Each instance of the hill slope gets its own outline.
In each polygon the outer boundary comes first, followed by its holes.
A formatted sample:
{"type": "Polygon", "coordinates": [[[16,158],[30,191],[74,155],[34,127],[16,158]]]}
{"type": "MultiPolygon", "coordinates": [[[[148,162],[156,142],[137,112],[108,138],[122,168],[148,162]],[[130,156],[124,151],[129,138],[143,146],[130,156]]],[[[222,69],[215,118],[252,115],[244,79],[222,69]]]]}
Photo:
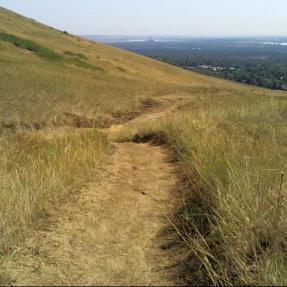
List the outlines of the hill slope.
{"type": "Polygon", "coordinates": [[[184,92],[193,93],[198,87],[225,86],[229,88],[237,85],[191,73],[135,54],[79,38],[46,26],[0,7],[0,62],[1,66],[0,75],[1,79],[0,86],[1,93],[0,102],[0,121],[3,126],[15,126],[19,125],[39,128],[48,125],[71,124],[75,119],[75,115],[84,115],[95,120],[94,125],[103,126],[128,116],[127,112],[138,109],[144,99],[155,97],[159,95],[184,92]]]}
{"type": "MultiPolygon", "coordinates": [[[[287,285],[286,262],[287,202],[285,177],[287,146],[287,108],[286,93],[252,87],[188,72],[135,54],[88,41],[48,27],[4,9],[0,7],[0,128],[4,131],[16,130],[20,127],[29,128],[0,137],[0,284],[11,283],[24,275],[30,278],[29,272],[35,274],[35,282],[41,283],[41,268],[56,266],[71,252],[75,255],[82,249],[91,258],[89,246],[97,252],[98,244],[112,250],[113,237],[99,242],[96,235],[93,247],[86,234],[74,228],[66,228],[68,239],[74,231],[78,233],[81,244],[68,240],[65,252],[54,261],[45,261],[45,255],[53,255],[54,248],[48,248],[46,254],[44,242],[38,235],[46,232],[46,242],[54,244],[55,235],[64,244],[62,228],[55,228],[67,214],[62,206],[72,207],[71,223],[78,227],[82,219],[91,224],[85,231],[94,233],[98,220],[90,221],[90,211],[102,215],[101,219],[110,218],[116,230],[123,232],[128,225],[122,220],[126,217],[141,238],[139,224],[145,223],[148,242],[159,245],[156,236],[159,231],[154,224],[154,217],[160,210],[160,201],[155,200],[147,218],[145,212],[141,213],[143,207],[142,196],[148,200],[158,193],[172,191],[166,200],[173,205],[172,194],[180,186],[190,197],[174,213],[171,222],[178,236],[176,245],[159,248],[160,255],[153,254],[160,262],[163,249],[170,255],[174,249],[184,245],[179,262],[173,264],[191,285],[197,284],[240,285],[287,285]],[[80,127],[105,127],[134,118],[138,118],[122,125],[112,125],[110,129],[44,129],[39,132],[32,129],[65,125],[80,127]],[[138,147],[136,143],[118,144],[114,142],[144,142],[149,140],[165,144],[173,154],[167,159],[161,147],[155,148],[149,143],[138,147]],[[121,205],[121,189],[126,191],[128,208],[120,209],[120,215],[116,214],[117,207],[109,209],[110,205],[121,205]],[[105,181],[103,170],[111,170],[116,166],[116,173],[111,174],[111,180],[105,181]],[[106,205],[99,204],[98,197],[112,195],[106,205]],[[82,212],[74,216],[80,198],[84,199],[82,212]],[[109,165],[105,165],[113,152],[117,160],[109,165]],[[27,238],[39,243],[39,247],[27,244],[27,238]],[[180,177],[174,167],[175,160],[180,168],[180,177]],[[131,208],[136,219],[128,217],[131,208]],[[136,117],[148,107],[146,114],[136,117]],[[112,193],[104,193],[110,185],[112,193]],[[90,193],[96,200],[89,202],[90,193]],[[114,195],[119,196],[119,200],[114,202],[114,195]],[[32,264],[27,266],[30,255],[32,264]],[[91,188],[84,187],[88,181],[91,188]],[[22,266],[30,270],[23,272],[22,266]]],[[[109,254],[105,260],[130,259],[123,255],[135,241],[131,239],[117,242],[123,251],[109,254]]],[[[151,249],[136,243],[142,255],[134,258],[133,269],[138,267],[136,259],[145,258],[151,249]]],[[[98,230],[102,235],[117,236],[103,223],[98,230]]],[[[65,275],[70,280],[69,273],[65,268],[56,273],[51,268],[53,275],[65,275]]],[[[87,272],[83,265],[75,267],[81,276],[87,272]]],[[[103,269],[119,270],[108,263],[103,269]]],[[[144,264],[147,270],[154,272],[153,266],[144,264]]]]}
{"type": "Polygon", "coordinates": [[[137,55],[99,44],[90,42],[48,27],[4,9],[0,7],[0,46],[1,80],[0,87],[1,91],[0,106],[1,122],[5,122],[9,125],[20,122],[25,125],[40,126],[51,123],[56,124],[62,124],[65,118],[63,113],[83,113],[87,116],[95,118],[103,116],[118,117],[126,112],[138,107],[145,98],[150,98],[159,94],[169,93],[182,88],[176,85],[189,85],[193,83],[190,76],[178,69],[137,55]]]}

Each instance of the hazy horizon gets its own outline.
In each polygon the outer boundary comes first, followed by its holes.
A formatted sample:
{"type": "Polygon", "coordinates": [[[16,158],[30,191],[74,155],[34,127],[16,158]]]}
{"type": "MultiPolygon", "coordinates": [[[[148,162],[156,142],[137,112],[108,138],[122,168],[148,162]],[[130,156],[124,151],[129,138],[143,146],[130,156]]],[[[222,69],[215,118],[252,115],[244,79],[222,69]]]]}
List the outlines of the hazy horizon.
{"type": "Polygon", "coordinates": [[[184,0],[175,1],[171,0],[123,0],[119,1],[113,0],[100,1],[96,0],[64,0],[60,1],[50,0],[46,2],[33,0],[0,0],[0,5],[6,8],[56,28],[80,35],[121,36],[160,37],[177,37],[210,38],[239,37],[286,37],[287,16],[285,16],[287,9],[287,0],[255,0],[251,1],[245,0],[204,0],[200,1],[184,0]]]}
{"type": "Polygon", "coordinates": [[[164,38],[172,38],[177,39],[175,38],[184,39],[229,39],[227,38],[234,39],[246,39],[251,38],[249,39],[268,38],[286,38],[287,36],[287,32],[286,34],[278,35],[196,35],[198,36],[190,35],[173,35],[165,34],[167,35],[159,34],[144,34],[140,35],[134,34],[135,35],[121,34],[81,34],[82,36],[86,36],[111,37],[119,37],[117,38],[123,37],[130,38],[134,37],[139,38],[157,38],[155,37],[164,38]]]}

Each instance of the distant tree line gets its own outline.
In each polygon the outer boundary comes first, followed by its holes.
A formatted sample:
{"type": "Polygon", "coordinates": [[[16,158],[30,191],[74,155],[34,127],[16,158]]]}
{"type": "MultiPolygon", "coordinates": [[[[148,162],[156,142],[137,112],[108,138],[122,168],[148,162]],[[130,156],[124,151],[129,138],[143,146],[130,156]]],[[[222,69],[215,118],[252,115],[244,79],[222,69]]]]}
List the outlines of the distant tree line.
{"type": "Polygon", "coordinates": [[[117,43],[116,46],[130,50],[189,70],[194,70],[206,74],[236,81],[259,86],[272,89],[287,89],[287,46],[250,44],[246,45],[238,45],[235,40],[201,40],[203,41],[164,43],[150,41],[138,43],[117,43]]]}

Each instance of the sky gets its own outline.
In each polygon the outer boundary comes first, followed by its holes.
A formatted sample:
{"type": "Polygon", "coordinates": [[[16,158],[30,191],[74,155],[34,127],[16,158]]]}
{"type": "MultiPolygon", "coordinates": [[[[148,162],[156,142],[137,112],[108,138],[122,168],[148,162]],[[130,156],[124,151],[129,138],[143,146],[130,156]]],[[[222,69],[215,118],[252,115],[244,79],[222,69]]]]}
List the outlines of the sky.
{"type": "Polygon", "coordinates": [[[40,0],[0,0],[0,6],[4,7],[41,22],[62,30],[81,35],[140,35],[151,36],[155,35],[172,36],[253,36],[287,36],[287,0],[40,0]]]}

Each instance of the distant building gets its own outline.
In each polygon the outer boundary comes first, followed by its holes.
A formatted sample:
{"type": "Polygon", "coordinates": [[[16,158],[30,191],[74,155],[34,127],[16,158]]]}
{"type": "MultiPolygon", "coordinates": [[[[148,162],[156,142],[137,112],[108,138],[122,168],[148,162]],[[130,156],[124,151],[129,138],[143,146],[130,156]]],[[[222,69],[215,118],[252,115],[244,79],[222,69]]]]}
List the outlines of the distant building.
{"type": "Polygon", "coordinates": [[[283,84],[282,83],[281,88],[282,90],[286,90],[287,92],[287,83],[283,84]]]}
{"type": "Polygon", "coordinates": [[[199,66],[199,68],[208,69],[211,67],[207,65],[201,65],[203,66],[199,66]]]}

